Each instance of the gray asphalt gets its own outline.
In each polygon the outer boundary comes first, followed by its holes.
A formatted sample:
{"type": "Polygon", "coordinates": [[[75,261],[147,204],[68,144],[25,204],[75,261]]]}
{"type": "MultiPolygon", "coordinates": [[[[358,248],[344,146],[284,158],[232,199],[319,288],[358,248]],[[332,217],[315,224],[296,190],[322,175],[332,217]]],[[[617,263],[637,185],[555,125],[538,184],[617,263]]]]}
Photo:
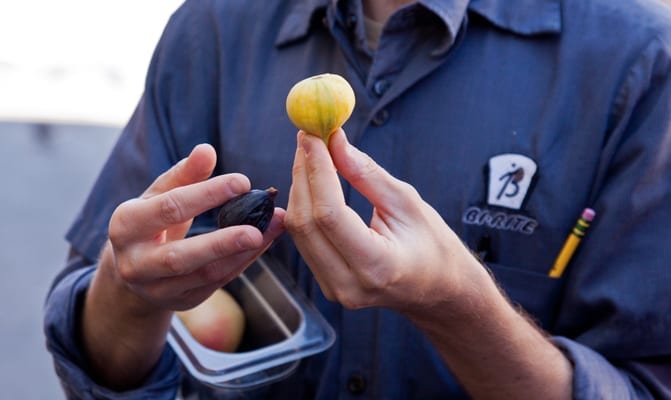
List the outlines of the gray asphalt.
{"type": "Polygon", "coordinates": [[[2,176],[0,208],[0,269],[4,277],[0,282],[0,314],[3,320],[0,324],[0,399],[63,399],[64,396],[54,372],[51,358],[45,348],[42,327],[43,302],[52,278],[62,268],[67,251],[64,233],[76,214],[119,133],[119,128],[67,125],[39,125],[24,123],[0,122],[0,169],[2,176]]]}

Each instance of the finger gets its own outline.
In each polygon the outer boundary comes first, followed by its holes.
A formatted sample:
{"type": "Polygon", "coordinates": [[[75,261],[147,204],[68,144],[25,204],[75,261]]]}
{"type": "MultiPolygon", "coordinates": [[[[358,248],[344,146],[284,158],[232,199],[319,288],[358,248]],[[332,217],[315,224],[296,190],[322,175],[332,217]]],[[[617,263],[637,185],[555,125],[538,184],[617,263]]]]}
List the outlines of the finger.
{"type": "Polygon", "coordinates": [[[348,264],[357,266],[374,262],[379,255],[377,251],[379,239],[378,235],[367,226],[358,214],[346,206],[338,178],[326,148],[320,140],[302,136],[301,143],[306,154],[306,168],[310,193],[312,200],[312,217],[324,236],[338,251],[348,264]]]}
{"type": "MultiPolygon", "coordinates": [[[[283,220],[284,210],[277,208],[266,232],[262,235],[260,231],[254,227],[247,225],[232,226],[181,240],[166,243],[158,247],[153,247],[149,250],[141,248],[137,251],[149,251],[148,255],[142,259],[142,265],[134,271],[134,275],[128,276],[133,282],[138,283],[156,279],[188,275],[198,271],[208,265],[222,267],[226,271],[230,271],[234,274],[240,273],[238,265],[244,265],[254,259],[272,243],[284,230],[283,220]]],[[[201,278],[185,282],[183,290],[215,282],[224,279],[227,275],[221,275],[222,268],[216,270],[206,271],[201,278]]]]}
{"type": "Polygon", "coordinates": [[[186,185],[202,181],[208,178],[212,173],[216,164],[216,152],[212,146],[208,144],[199,144],[193,148],[189,156],[183,159],[167,171],[160,175],[144,193],[141,197],[148,198],[163,193],[177,187],[186,185]]]}
{"type": "Polygon", "coordinates": [[[241,174],[228,174],[214,177],[208,180],[176,188],[146,199],[133,199],[121,204],[115,211],[110,222],[109,229],[110,238],[117,247],[140,241],[156,239],[158,234],[171,227],[186,223],[196,216],[206,211],[221,205],[230,198],[249,191],[250,187],[249,180],[241,174]]]}
{"type": "Polygon", "coordinates": [[[190,274],[174,277],[168,277],[148,282],[149,288],[152,292],[152,295],[158,298],[181,298],[190,297],[191,293],[199,291],[204,287],[222,287],[237,277],[262,254],[265,249],[259,251],[242,253],[202,266],[190,274]]]}
{"type": "Polygon", "coordinates": [[[301,225],[311,222],[311,217],[310,219],[312,204],[310,197],[305,161],[305,155],[299,145],[302,133],[299,131],[297,138],[297,147],[295,153],[292,169],[292,182],[289,193],[286,222],[288,222],[288,228],[292,229],[294,225],[299,225],[301,231],[311,228],[301,225]]]}
{"type": "Polygon", "coordinates": [[[264,240],[269,242],[274,240],[286,231],[284,220],[286,215],[286,210],[279,207],[275,207],[273,216],[268,227],[264,233],[264,240]]]}
{"type": "Polygon", "coordinates": [[[342,176],[358,191],[365,197],[384,215],[389,215],[399,218],[403,217],[404,213],[399,210],[406,210],[417,204],[420,199],[416,191],[408,184],[395,178],[379,165],[370,157],[353,146],[348,141],[343,131],[339,130],[330,137],[329,150],[335,166],[342,176]]]}
{"type": "Polygon", "coordinates": [[[261,232],[251,226],[244,225],[225,228],[181,240],[166,243],[161,246],[148,248],[136,248],[136,252],[146,252],[142,258],[137,257],[139,265],[135,266],[133,271],[126,271],[125,278],[134,283],[141,283],[156,279],[187,275],[206,265],[216,261],[232,259],[246,253],[252,253],[260,250],[264,244],[261,232]]]}
{"type": "Polygon", "coordinates": [[[329,198],[329,204],[340,204],[345,205],[345,201],[340,182],[337,172],[327,148],[322,140],[312,135],[301,133],[298,138],[301,149],[304,156],[304,168],[307,173],[308,184],[311,192],[323,193],[328,196],[316,196],[312,193],[312,202],[314,203],[323,197],[329,198]]]}
{"type": "MultiPolygon", "coordinates": [[[[330,287],[348,287],[347,283],[351,281],[351,272],[340,255],[316,224],[313,218],[313,209],[306,162],[306,155],[300,145],[296,151],[292,173],[293,180],[289,196],[289,200],[285,222],[295,244],[303,257],[310,267],[325,295],[329,299],[334,300],[334,294],[330,287]]],[[[298,137],[299,144],[304,134],[300,133],[298,137]]]]}

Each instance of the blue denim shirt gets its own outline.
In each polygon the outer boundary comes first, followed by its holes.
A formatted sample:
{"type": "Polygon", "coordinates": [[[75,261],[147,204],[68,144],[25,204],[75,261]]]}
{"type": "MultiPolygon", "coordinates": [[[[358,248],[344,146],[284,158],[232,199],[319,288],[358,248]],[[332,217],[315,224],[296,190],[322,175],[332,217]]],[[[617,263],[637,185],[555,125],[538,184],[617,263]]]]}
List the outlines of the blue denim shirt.
{"type": "MultiPolygon", "coordinates": [[[[217,173],[240,172],[249,176],[254,187],[278,187],[278,205],[286,207],[296,132],[285,113],[284,100],[292,84],[310,75],[326,72],[339,73],[350,81],[358,98],[354,113],[344,127],[351,141],[397,177],[411,183],[470,247],[479,252],[508,297],[546,330],[574,364],[574,398],[671,398],[671,168],[671,14],[662,3],[639,0],[423,0],[401,9],[388,20],[375,53],[366,47],[361,4],[357,1],[239,1],[189,0],[170,18],[147,73],[146,90],[67,237],[74,249],[66,267],[55,281],[46,303],[45,328],[48,345],[67,393],[78,398],[174,398],[181,381],[185,394],[208,391],[181,372],[177,358],[169,347],[143,387],[120,395],[99,386],[86,374],[86,362],[76,340],[81,303],[93,273],[111,213],[120,202],[138,195],[162,172],[187,155],[195,144],[208,141],[218,150],[217,173]],[[597,216],[564,274],[558,279],[547,277],[554,260],[584,207],[595,208],[597,216]]],[[[379,399],[463,398],[467,397],[424,335],[397,313],[382,309],[347,310],[325,299],[286,235],[271,249],[335,329],[339,338],[328,352],[306,359],[290,378],[254,393],[262,398],[379,399]]],[[[345,185],[346,201],[366,220],[372,208],[360,194],[345,185]]],[[[213,213],[205,213],[193,222],[195,231],[214,226],[213,213]]],[[[252,397],[252,393],[219,393],[225,397],[252,397]]]]}

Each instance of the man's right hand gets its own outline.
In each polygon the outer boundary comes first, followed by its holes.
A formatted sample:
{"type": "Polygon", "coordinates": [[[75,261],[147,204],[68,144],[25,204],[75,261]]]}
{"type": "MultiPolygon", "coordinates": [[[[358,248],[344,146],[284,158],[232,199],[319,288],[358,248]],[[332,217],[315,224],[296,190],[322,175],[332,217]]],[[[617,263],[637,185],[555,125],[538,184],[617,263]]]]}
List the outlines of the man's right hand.
{"type": "Polygon", "coordinates": [[[105,385],[117,389],[133,387],[141,383],[159,358],[163,350],[173,311],[189,309],[199,304],[215,290],[232,280],[266,250],[273,240],[284,231],[283,222],[284,210],[277,208],[270,226],[264,235],[253,226],[235,226],[187,238],[185,236],[195,216],[221,205],[227,200],[250,189],[250,182],[244,175],[230,174],[209,178],[216,163],[216,153],[210,145],[200,145],[195,147],[190,155],[157,178],[154,182],[140,197],[121,204],[112,215],[109,227],[109,240],[102,252],[98,268],[86,298],[81,329],[84,347],[95,378],[105,385]]]}

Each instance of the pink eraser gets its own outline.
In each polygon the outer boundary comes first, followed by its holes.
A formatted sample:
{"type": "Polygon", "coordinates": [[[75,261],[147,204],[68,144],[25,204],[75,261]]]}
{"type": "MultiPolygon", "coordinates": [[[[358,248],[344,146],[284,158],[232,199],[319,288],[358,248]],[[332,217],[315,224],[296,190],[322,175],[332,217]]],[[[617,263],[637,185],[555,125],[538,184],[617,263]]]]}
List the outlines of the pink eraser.
{"type": "Polygon", "coordinates": [[[594,210],[590,208],[587,208],[583,210],[581,217],[587,221],[592,221],[595,216],[595,212],[594,210]]]}

